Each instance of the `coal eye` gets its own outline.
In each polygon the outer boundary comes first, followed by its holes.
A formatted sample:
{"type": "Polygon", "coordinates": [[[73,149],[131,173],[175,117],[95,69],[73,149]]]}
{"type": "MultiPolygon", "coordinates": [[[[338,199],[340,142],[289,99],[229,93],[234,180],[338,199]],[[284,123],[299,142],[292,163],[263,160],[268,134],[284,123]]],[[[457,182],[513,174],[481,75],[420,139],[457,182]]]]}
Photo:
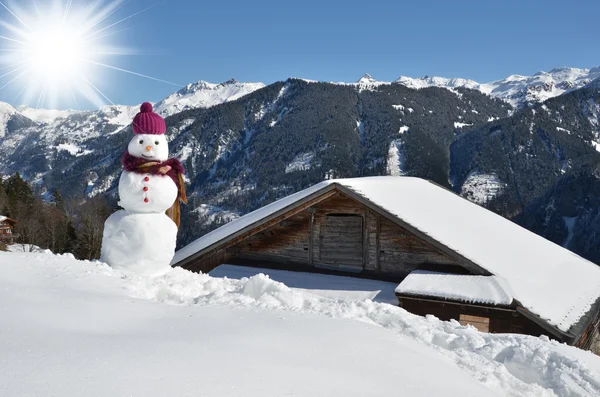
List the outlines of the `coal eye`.
{"type": "Polygon", "coordinates": [[[159,145],[159,141],[155,141],[155,145],[159,145]]]}
{"type": "Polygon", "coordinates": [[[140,139],[139,144],[143,144],[143,142],[145,141],[141,140],[140,139]]]}

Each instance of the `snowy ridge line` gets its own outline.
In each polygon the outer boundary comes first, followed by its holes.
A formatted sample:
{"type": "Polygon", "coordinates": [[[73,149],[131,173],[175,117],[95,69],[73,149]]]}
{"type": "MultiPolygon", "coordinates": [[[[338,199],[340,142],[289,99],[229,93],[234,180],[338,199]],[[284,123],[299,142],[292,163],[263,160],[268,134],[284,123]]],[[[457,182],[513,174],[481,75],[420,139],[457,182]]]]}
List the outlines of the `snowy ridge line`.
{"type": "MultiPolygon", "coordinates": [[[[364,322],[386,328],[401,337],[407,337],[433,348],[453,361],[465,371],[491,389],[499,386],[511,396],[547,396],[600,395],[600,375],[591,371],[579,360],[557,351],[560,344],[545,337],[537,338],[525,335],[481,333],[471,326],[462,326],[457,321],[443,322],[433,316],[422,317],[412,314],[397,306],[369,301],[351,301],[330,299],[287,287],[263,274],[239,280],[213,278],[208,275],[192,273],[176,267],[170,272],[158,278],[146,278],[131,274],[114,272],[115,276],[125,279],[125,288],[140,297],[170,304],[242,306],[274,310],[286,310],[364,322]]],[[[113,273],[112,269],[99,264],[102,272],[113,273]]]]}

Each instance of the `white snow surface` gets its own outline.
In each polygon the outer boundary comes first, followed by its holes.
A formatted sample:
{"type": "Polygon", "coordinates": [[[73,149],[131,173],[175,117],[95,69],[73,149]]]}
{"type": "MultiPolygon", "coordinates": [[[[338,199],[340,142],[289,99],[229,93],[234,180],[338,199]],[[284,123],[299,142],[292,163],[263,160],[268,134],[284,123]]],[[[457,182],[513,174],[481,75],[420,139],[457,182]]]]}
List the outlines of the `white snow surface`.
{"type": "Polygon", "coordinates": [[[465,275],[459,274],[450,274],[430,271],[418,270],[410,273],[398,286],[395,291],[402,294],[424,296],[429,296],[472,303],[478,303],[509,306],[513,302],[513,298],[509,289],[505,282],[498,277],[494,276],[465,275]]]}
{"type": "Polygon", "coordinates": [[[461,195],[471,201],[480,205],[483,205],[490,201],[503,191],[506,186],[495,173],[488,174],[472,171],[467,177],[461,188],[461,195]]]}
{"type": "Polygon", "coordinates": [[[295,202],[320,191],[332,184],[341,185],[363,196],[368,200],[454,251],[505,280],[512,292],[514,298],[520,301],[523,306],[563,331],[568,331],[589,309],[600,296],[600,267],[488,210],[428,181],[418,178],[389,176],[385,177],[375,177],[328,180],[277,201],[239,218],[207,234],[184,247],[176,253],[172,263],[176,263],[254,224],[258,224],[263,218],[292,207],[295,202]]]}
{"type": "Polygon", "coordinates": [[[470,126],[474,125],[473,124],[458,122],[454,122],[454,128],[462,128],[470,126]]]}
{"type": "Polygon", "coordinates": [[[404,395],[416,397],[435,396],[595,396],[600,394],[600,359],[590,353],[540,338],[522,335],[481,333],[472,327],[411,314],[396,306],[369,301],[331,299],[290,288],[263,275],[233,280],[175,269],[159,277],[145,277],[112,269],[104,264],[76,260],[70,255],[0,253],[0,301],[2,305],[2,336],[0,344],[0,396],[76,396],[233,396],[377,396],[404,395]]]}
{"type": "Polygon", "coordinates": [[[460,78],[448,78],[432,76],[434,77],[427,76],[419,78],[413,78],[405,76],[400,76],[394,83],[402,84],[410,88],[417,89],[427,88],[432,86],[446,88],[452,88],[463,87],[472,89],[476,89],[480,85],[476,81],[460,78]]]}
{"type": "Polygon", "coordinates": [[[60,110],[37,108],[32,108],[25,106],[21,106],[17,108],[21,114],[34,121],[38,123],[49,123],[54,121],[58,119],[63,119],[69,116],[80,112],[72,109],[64,110],[60,110]]]}
{"type": "Polygon", "coordinates": [[[290,173],[296,171],[303,171],[308,170],[312,167],[312,162],[315,156],[315,152],[306,152],[308,153],[303,153],[296,156],[294,158],[285,168],[285,173],[290,173]]]}
{"type": "Polygon", "coordinates": [[[7,124],[12,117],[18,113],[16,109],[7,103],[0,102],[0,138],[3,138],[6,134],[7,124]]]}
{"type": "Polygon", "coordinates": [[[360,301],[369,300],[398,305],[398,300],[394,292],[398,284],[389,282],[350,277],[280,270],[224,264],[208,272],[211,277],[226,277],[236,279],[248,278],[263,274],[275,281],[280,282],[295,290],[301,291],[326,298],[337,300],[347,300],[360,301]]]}
{"type": "Polygon", "coordinates": [[[386,166],[387,175],[398,176],[406,175],[405,157],[402,148],[402,139],[396,139],[391,142],[388,150],[388,154],[386,166]]]}

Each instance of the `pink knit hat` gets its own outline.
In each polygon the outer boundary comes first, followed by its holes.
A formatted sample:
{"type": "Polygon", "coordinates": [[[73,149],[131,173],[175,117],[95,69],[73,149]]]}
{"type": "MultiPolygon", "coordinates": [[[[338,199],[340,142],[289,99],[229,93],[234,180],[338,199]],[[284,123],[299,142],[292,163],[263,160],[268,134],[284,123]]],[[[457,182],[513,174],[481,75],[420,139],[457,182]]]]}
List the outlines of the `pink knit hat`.
{"type": "Polygon", "coordinates": [[[152,103],[146,102],[141,105],[139,113],[133,118],[133,130],[134,134],[144,134],[161,135],[166,133],[166,125],[164,119],[153,111],[152,103]]]}

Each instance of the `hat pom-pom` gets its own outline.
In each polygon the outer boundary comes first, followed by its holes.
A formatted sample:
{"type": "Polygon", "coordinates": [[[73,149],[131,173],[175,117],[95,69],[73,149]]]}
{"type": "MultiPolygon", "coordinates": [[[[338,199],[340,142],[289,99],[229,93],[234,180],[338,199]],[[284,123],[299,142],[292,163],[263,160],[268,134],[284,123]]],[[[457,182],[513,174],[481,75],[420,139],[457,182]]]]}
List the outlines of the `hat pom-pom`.
{"type": "Polygon", "coordinates": [[[148,102],[144,102],[141,106],[140,108],[140,112],[143,113],[149,113],[153,111],[153,109],[152,104],[148,102]]]}

